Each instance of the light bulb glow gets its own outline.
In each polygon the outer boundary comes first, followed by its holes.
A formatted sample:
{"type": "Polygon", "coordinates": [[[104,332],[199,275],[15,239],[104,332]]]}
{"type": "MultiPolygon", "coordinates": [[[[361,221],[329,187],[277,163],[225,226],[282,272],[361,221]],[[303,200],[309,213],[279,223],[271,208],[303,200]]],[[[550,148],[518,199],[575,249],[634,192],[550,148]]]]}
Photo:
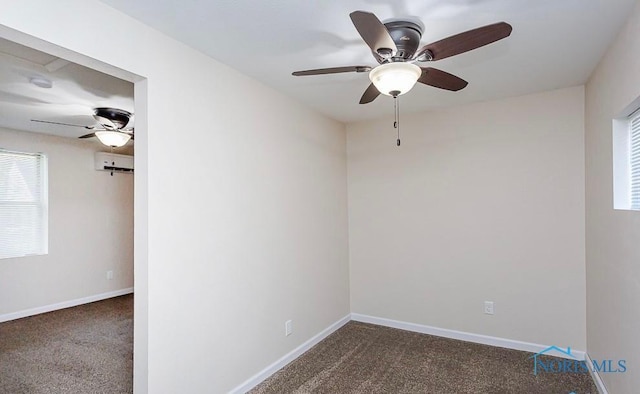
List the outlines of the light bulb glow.
{"type": "Polygon", "coordinates": [[[132,135],[122,132],[118,131],[99,131],[94,133],[102,144],[112,147],[119,147],[124,146],[128,142],[132,135]]]}
{"type": "Polygon", "coordinates": [[[396,95],[401,95],[406,93],[411,90],[423,72],[418,66],[410,63],[397,62],[393,63],[382,64],[370,71],[369,76],[370,80],[376,87],[381,94],[392,96],[391,92],[400,92],[396,95]]]}

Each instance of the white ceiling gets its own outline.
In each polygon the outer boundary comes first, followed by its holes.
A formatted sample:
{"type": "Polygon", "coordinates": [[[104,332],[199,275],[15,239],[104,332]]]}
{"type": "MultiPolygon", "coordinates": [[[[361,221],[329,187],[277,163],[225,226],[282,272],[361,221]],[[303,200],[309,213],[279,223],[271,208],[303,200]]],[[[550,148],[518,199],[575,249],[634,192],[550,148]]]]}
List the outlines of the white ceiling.
{"type": "Polygon", "coordinates": [[[420,18],[427,26],[421,42],[425,44],[467,30],[500,21],[508,21],[514,28],[511,37],[482,48],[428,65],[453,73],[470,82],[468,88],[456,93],[420,85],[401,98],[402,111],[406,112],[512,96],[583,84],[621,27],[636,0],[357,0],[351,1],[257,0],[102,0],[108,4],[135,18],[284,93],[333,118],[343,121],[352,121],[391,115],[393,111],[392,99],[382,96],[371,104],[359,105],[358,100],[369,83],[366,73],[305,77],[292,77],[291,72],[297,70],[350,65],[376,65],[375,61],[350,21],[349,13],[355,10],[373,11],[381,20],[393,17],[412,16],[420,18]]]}
{"type": "MultiPolygon", "coordinates": [[[[70,137],[78,137],[91,132],[83,127],[73,127],[31,122],[36,119],[87,126],[97,125],[93,116],[93,107],[114,107],[133,112],[134,108],[132,83],[93,70],[6,40],[0,39],[0,127],[70,137]],[[52,87],[48,89],[35,86],[29,82],[32,77],[44,77],[52,82],[52,87]]],[[[133,118],[129,125],[133,126],[133,118]]]]}
{"type": "MultiPolygon", "coordinates": [[[[350,21],[348,13],[359,9],[373,12],[381,19],[403,16],[419,17],[425,24],[424,44],[470,29],[499,21],[506,21],[514,27],[511,37],[471,52],[428,64],[460,76],[470,82],[468,88],[456,93],[420,85],[401,98],[402,112],[414,112],[439,107],[512,96],[583,84],[621,27],[636,0],[363,0],[338,2],[287,0],[182,0],[102,0],[108,4],[267,84],[333,118],[343,121],[353,121],[393,115],[391,98],[381,96],[371,104],[359,105],[358,101],[369,82],[366,74],[341,74],[307,77],[292,77],[291,72],[297,70],[348,65],[376,65],[372,56],[350,21]]],[[[74,137],[86,134],[86,129],[34,123],[31,118],[82,125],[93,125],[92,109],[101,106],[115,107],[133,112],[133,84],[5,40],[0,40],[0,127],[74,137]],[[29,83],[29,77],[42,76],[54,82],[52,89],[41,89],[29,83]]]]}

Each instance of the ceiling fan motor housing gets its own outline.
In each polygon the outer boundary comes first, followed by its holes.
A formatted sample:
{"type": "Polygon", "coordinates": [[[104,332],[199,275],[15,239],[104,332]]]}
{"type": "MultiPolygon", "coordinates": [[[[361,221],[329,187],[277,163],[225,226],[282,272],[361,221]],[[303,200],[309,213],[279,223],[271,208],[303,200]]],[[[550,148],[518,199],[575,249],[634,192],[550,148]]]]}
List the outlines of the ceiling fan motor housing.
{"type": "Polygon", "coordinates": [[[410,59],[418,49],[423,31],[423,27],[418,24],[410,21],[402,20],[389,20],[384,24],[397,47],[396,58],[402,58],[406,60],[410,59]]]}
{"type": "Polygon", "coordinates": [[[115,108],[100,107],[94,109],[94,113],[96,117],[107,119],[111,121],[115,125],[117,129],[121,129],[125,127],[128,123],[132,114],[127,111],[115,108]]]}

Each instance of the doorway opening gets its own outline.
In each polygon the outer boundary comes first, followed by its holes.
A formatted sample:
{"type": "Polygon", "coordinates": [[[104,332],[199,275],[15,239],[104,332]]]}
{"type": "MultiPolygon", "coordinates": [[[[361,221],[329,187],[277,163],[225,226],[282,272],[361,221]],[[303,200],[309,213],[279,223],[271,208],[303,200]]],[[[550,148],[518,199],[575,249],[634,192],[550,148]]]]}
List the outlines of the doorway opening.
{"type": "MultiPolygon", "coordinates": [[[[29,315],[47,320],[56,313],[39,314],[84,304],[84,313],[94,313],[106,327],[111,327],[106,319],[117,315],[116,310],[129,307],[135,316],[130,336],[135,350],[129,353],[129,371],[133,365],[134,379],[127,384],[146,386],[147,356],[147,126],[146,109],[147,81],[143,77],[0,25],[0,75],[7,79],[0,82],[0,147],[6,151],[43,153],[47,160],[47,254],[0,259],[0,273],[13,285],[3,287],[0,308],[0,321],[14,322],[29,315]],[[134,134],[134,140],[120,147],[107,146],[99,141],[95,133],[109,130],[113,118],[101,122],[99,108],[115,108],[131,113],[131,123],[122,127],[122,131],[134,134]],[[134,164],[120,164],[115,168],[100,168],[97,154],[110,155],[121,163],[129,157],[134,164]],[[112,301],[104,310],[98,310],[97,306],[107,299],[112,301]],[[135,299],[130,295],[135,289],[135,299]]],[[[87,323],[95,332],[99,332],[95,318],[87,323]]],[[[75,343],[89,343],[86,335],[75,343]]],[[[126,324],[111,328],[127,331],[126,324]]]]}

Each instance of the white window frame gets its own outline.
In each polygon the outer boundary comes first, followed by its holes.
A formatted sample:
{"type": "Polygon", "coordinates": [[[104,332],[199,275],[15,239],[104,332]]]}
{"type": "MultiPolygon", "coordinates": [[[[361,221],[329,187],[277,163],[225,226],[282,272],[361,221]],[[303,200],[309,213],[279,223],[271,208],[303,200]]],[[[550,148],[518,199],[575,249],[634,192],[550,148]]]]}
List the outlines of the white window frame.
{"type": "MultiPolygon", "coordinates": [[[[25,206],[25,205],[38,207],[40,211],[39,243],[35,249],[8,252],[0,249],[0,259],[39,255],[44,255],[48,254],[48,159],[46,155],[42,153],[34,153],[0,149],[0,155],[13,155],[37,157],[39,161],[38,168],[40,172],[40,178],[39,191],[40,199],[37,201],[13,201],[0,199],[0,205],[12,207],[25,206]]],[[[8,238],[6,239],[0,239],[0,248],[2,248],[2,243],[7,242],[8,238]]],[[[6,231],[1,222],[0,223],[0,231],[6,231]]]]}

